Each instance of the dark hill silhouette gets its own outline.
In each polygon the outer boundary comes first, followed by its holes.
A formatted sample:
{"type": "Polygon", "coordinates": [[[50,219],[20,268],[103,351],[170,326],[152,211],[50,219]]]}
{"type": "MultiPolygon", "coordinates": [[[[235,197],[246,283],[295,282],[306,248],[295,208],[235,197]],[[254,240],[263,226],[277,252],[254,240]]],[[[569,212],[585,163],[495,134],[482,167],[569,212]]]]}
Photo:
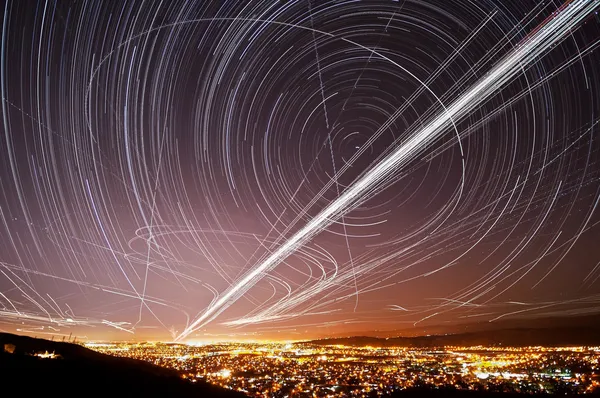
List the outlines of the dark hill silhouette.
{"type": "Polygon", "coordinates": [[[0,395],[4,397],[4,392],[10,391],[12,396],[104,397],[207,397],[240,398],[246,395],[201,382],[191,383],[181,378],[176,371],[159,367],[146,362],[127,358],[118,358],[96,352],[75,344],[51,341],[5,333],[0,333],[0,395]],[[61,356],[57,359],[43,359],[30,354],[47,351],[61,356]]]}
{"type": "Polygon", "coordinates": [[[561,316],[518,317],[503,319],[492,322],[481,321],[473,322],[455,323],[456,320],[439,323],[425,324],[419,324],[414,326],[390,330],[368,330],[348,332],[341,332],[328,335],[327,338],[341,338],[357,336],[372,336],[384,338],[388,338],[400,336],[407,337],[414,337],[430,335],[456,334],[513,329],[544,329],[563,328],[567,326],[570,328],[595,328],[600,330],[600,314],[592,313],[593,314],[561,316]]]}
{"type": "Polygon", "coordinates": [[[326,345],[344,345],[388,347],[392,346],[405,347],[430,347],[453,346],[475,346],[479,345],[488,346],[593,346],[600,346],[600,326],[596,327],[564,327],[542,328],[521,328],[438,335],[411,337],[395,337],[385,338],[365,336],[356,336],[352,337],[323,339],[311,341],[310,343],[326,345]]]}

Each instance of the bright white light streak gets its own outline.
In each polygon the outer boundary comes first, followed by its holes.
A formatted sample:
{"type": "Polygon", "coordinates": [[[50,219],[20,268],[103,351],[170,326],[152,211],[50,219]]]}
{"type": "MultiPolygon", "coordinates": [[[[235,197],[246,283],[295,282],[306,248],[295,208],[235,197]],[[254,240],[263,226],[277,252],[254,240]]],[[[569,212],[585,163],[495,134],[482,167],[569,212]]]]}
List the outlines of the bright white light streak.
{"type": "Polygon", "coordinates": [[[213,304],[175,339],[179,341],[214,319],[260,280],[266,273],[274,268],[298,248],[329,225],[336,219],[356,207],[367,192],[387,178],[400,167],[405,165],[444,133],[447,127],[464,117],[503,85],[520,73],[525,66],[535,60],[579,24],[600,4],[600,0],[575,0],[564,5],[552,16],[530,34],[510,53],[492,68],[488,74],[443,111],[437,115],[420,130],[394,151],[355,182],[340,196],[291,237],[262,262],[249,271],[233,285],[213,304]]]}

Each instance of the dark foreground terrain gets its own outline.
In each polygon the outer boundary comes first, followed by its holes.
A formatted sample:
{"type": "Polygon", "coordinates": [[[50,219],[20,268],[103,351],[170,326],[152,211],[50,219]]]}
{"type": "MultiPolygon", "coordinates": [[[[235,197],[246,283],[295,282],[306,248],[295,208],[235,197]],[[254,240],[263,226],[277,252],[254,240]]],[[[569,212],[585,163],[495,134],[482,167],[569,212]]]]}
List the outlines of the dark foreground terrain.
{"type": "Polygon", "coordinates": [[[28,397],[33,396],[82,397],[90,396],[99,397],[208,397],[239,398],[245,395],[201,382],[193,383],[183,379],[174,371],[156,366],[145,362],[126,358],[118,358],[95,352],[79,345],[67,343],[54,342],[46,340],[4,333],[0,333],[0,396],[28,397]],[[32,354],[48,352],[58,354],[61,358],[45,359],[32,354]]]}

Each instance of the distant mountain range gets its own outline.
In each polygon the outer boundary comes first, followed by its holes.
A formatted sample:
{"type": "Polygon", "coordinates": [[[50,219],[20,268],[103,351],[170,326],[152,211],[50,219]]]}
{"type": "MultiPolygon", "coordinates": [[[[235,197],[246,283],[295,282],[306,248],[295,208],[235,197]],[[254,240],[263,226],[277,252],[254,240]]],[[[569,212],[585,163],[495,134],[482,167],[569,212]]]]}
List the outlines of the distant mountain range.
{"type": "Polygon", "coordinates": [[[0,396],[4,392],[10,391],[7,396],[111,397],[192,397],[240,398],[246,395],[201,382],[191,383],[179,377],[176,371],[153,365],[146,362],[127,358],[118,358],[96,352],[76,344],[57,342],[5,333],[0,333],[0,396]],[[55,359],[45,359],[35,355],[39,354],[59,357],[55,359]]]}
{"type": "Polygon", "coordinates": [[[405,337],[417,337],[431,335],[460,334],[467,333],[513,329],[538,329],[571,327],[576,328],[600,328],[600,314],[588,314],[586,315],[576,315],[556,317],[552,316],[527,317],[523,316],[519,317],[515,316],[509,318],[497,320],[493,322],[487,321],[466,321],[459,324],[456,320],[432,324],[423,324],[419,323],[414,326],[391,329],[366,329],[362,331],[344,332],[339,332],[323,336],[322,339],[326,339],[360,336],[370,336],[384,338],[396,337],[400,336],[405,337]]]}
{"type": "Polygon", "coordinates": [[[448,334],[435,334],[426,336],[408,337],[389,337],[355,336],[314,340],[309,343],[325,345],[339,345],[388,347],[392,346],[405,347],[430,347],[453,346],[512,346],[516,347],[531,346],[600,346],[600,325],[584,326],[562,323],[569,326],[558,327],[516,328],[493,330],[486,330],[462,333],[448,334]]]}

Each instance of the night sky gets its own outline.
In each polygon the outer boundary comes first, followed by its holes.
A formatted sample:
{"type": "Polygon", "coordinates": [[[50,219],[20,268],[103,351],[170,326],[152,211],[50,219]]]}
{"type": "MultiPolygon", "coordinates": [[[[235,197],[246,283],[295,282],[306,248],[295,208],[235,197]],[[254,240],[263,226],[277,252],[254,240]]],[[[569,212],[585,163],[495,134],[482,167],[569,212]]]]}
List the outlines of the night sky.
{"type": "Polygon", "coordinates": [[[600,2],[594,0],[552,1],[499,0],[301,1],[99,1],[44,1],[2,0],[0,66],[2,113],[0,128],[0,330],[30,334],[120,339],[296,339],[366,331],[419,330],[429,325],[500,322],[508,319],[600,313],[600,2]]]}

